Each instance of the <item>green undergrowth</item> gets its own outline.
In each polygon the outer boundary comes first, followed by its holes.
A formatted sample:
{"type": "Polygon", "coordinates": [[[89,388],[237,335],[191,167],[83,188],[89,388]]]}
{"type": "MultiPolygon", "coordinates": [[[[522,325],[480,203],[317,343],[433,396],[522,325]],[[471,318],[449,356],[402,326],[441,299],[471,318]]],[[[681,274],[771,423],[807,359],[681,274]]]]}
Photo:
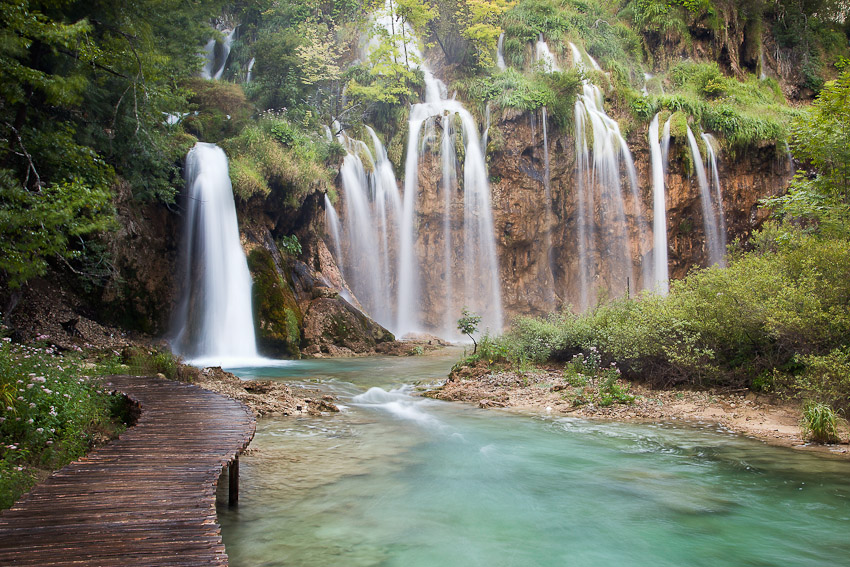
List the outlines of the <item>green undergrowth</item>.
{"type": "Polygon", "coordinates": [[[547,108],[553,120],[564,129],[572,124],[575,100],[582,87],[583,73],[575,68],[563,72],[545,73],[537,71],[524,74],[513,68],[509,68],[501,73],[464,79],[454,82],[453,87],[467,99],[477,102],[479,115],[484,115],[483,106],[490,102],[497,109],[509,109],[521,111],[535,111],[543,107],[547,108]]]}
{"type": "Polygon", "coordinates": [[[122,396],[110,395],[93,377],[110,369],[84,362],[81,353],[61,354],[44,341],[30,345],[19,345],[6,338],[0,340],[0,464],[0,509],[8,508],[37,481],[49,472],[83,456],[94,443],[107,440],[122,431],[129,407],[122,396]]]}
{"type": "Polygon", "coordinates": [[[230,172],[234,193],[245,201],[254,196],[278,198],[286,206],[297,207],[312,190],[331,187],[340,161],[345,154],[344,148],[337,141],[330,141],[320,133],[293,123],[283,114],[269,111],[259,120],[249,124],[236,136],[220,142],[230,161],[230,172]]]}
{"type": "Polygon", "coordinates": [[[579,315],[567,310],[544,318],[518,318],[503,336],[483,338],[476,356],[464,362],[508,363],[516,366],[572,361],[578,354],[585,358],[598,353],[600,368],[615,362],[626,377],[665,387],[683,384],[699,387],[745,387],[823,403],[844,414],[850,409],[850,250],[847,240],[825,240],[798,232],[791,238],[776,238],[769,229],[756,238],[753,251],[736,253],[726,269],[712,268],[692,272],[683,280],[672,282],[669,297],[646,293],[635,299],[616,300],[579,315]]]}
{"type": "Polygon", "coordinates": [[[644,96],[632,98],[630,105],[632,113],[641,120],[648,121],[658,112],[662,112],[665,118],[674,114],[670,132],[676,137],[684,138],[685,123],[696,129],[717,134],[727,151],[742,151],[763,142],[770,142],[785,151],[790,122],[800,113],[788,106],[775,79],[759,79],[750,74],[744,82],[725,76],[716,63],[700,63],[688,60],[676,64],[667,74],[655,78],[657,91],[644,96]]]}
{"type": "Polygon", "coordinates": [[[562,61],[570,61],[568,42],[584,45],[604,68],[628,75],[629,62],[642,59],[641,38],[627,22],[618,17],[618,4],[593,0],[574,1],[554,0],[523,0],[507,13],[503,21],[505,59],[508,64],[518,68],[528,68],[533,62],[533,53],[529,46],[534,44],[542,34],[554,54],[562,61]]]}

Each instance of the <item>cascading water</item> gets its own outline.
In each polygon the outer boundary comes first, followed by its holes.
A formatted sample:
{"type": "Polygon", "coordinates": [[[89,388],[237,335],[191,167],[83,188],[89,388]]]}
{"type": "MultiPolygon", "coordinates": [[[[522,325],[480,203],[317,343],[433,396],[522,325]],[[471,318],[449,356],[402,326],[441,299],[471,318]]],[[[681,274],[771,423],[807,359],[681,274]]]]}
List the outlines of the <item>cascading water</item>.
{"type": "MultiPolygon", "coordinates": [[[[345,143],[350,150],[342,169],[346,232],[342,237],[344,249],[348,251],[345,276],[351,288],[371,316],[400,335],[410,332],[437,332],[450,337],[458,337],[455,322],[464,306],[482,316],[481,328],[501,331],[503,324],[500,283],[488,179],[481,138],[473,116],[458,101],[447,99],[446,88],[422,61],[422,56],[412,31],[405,25],[406,43],[402,46],[410,64],[422,70],[425,80],[425,101],[412,106],[410,113],[403,198],[399,197],[396,182],[385,149],[370,130],[376,150],[375,173],[359,172],[353,148],[363,155],[369,150],[348,138],[345,143]],[[426,158],[439,153],[441,179],[437,187],[442,193],[443,212],[435,227],[419,218],[419,174],[426,158]],[[386,265],[388,278],[372,288],[365,278],[353,274],[355,264],[368,267],[372,275],[386,265]],[[370,212],[362,205],[368,184],[377,177],[385,179],[371,193],[376,204],[370,212]],[[360,262],[351,257],[357,249],[374,257],[375,267],[368,258],[360,262]],[[458,144],[463,144],[463,175],[459,177],[458,144]]],[[[376,19],[376,25],[388,30],[403,25],[392,19],[388,12],[376,19]]]]}
{"type": "Polygon", "coordinates": [[[341,229],[339,217],[334,206],[326,193],[324,198],[325,204],[325,222],[332,240],[332,251],[338,266],[341,272],[345,273],[344,264],[344,259],[342,255],[341,239],[340,238],[341,229]]]}
{"type": "MultiPolygon", "coordinates": [[[[351,138],[337,126],[339,140],[346,148],[348,152],[340,169],[345,206],[345,263],[340,265],[343,274],[361,304],[376,321],[387,327],[392,327],[393,313],[392,267],[395,263],[391,258],[390,240],[398,231],[397,226],[400,209],[400,201],[395,177],[383,146],[371,130],[374,154],[364,142],[351,138]]],[[[341,248],[337,258],[342,258],[341,248]]]]}
{"type": "MultiPolygon", "coordinates": [[[[665,296],[669,290],[668,250],[666,212],[665,177],[666,172],[664,155],[659,137],[659,115],[655,114],[649,128],[649,140],[652,168],[653,192],[653,255],[654,279],[653,290],[665,296]]],[[[669,145],[669,120],[665,125],[666,141],[669,145]]]]}
{"type": "Polygon", "coordinates": [[[692,131],[688,125],[687,130],[687,136],[699,187],[703,217],[703,224],[705,233],[709,265],[724,265],[725,246],[718,227],[718,216],[713,201],[711,189],[697,141],[692,131]]]}
{"type": "Polygon", "coordinates": [[[544,72],[553,72],[560,71],[560,69],[553,54],[550,50],[541,33],[537,41],[535,50],[536,56],[536,60],[544,72]]]}
{"type": "Polygon", "coordinates": [[[216,69],[216,46],[218,42],[214,38],[209,40],[204,49],[206,61],[201,73],[202,78],[210,80],[220,80],[225,68],[231,49],[235,28],[231,30],[224,30],[224,37],[221,43],[220,66],[216,69]]]}
{"type": "MultiPolygon", "coordinates": [[[[600,89],[588,81],[584,81],[582,92],[575,103],[575,117],[578,207],[577,235],[579,252],[578,296],[571,298],[582,312],[596,301],[598,291],[601,287],[613,298],[641,288],[635,276],[635,259],[642,260],[639,238],[632,242],[626,220],[626,203],[621,185],[621,169],[625,170],[628,180],[632,212],[639,236],[645,228],[638,190],[637,176],[632,157],[626,142],[620,132],[618,123],[609,117],[604,109],[604,98],[600,89]],[[602,261],[607,258],[607,272],[597,269],[602,261]]],[[[590,55],[584,56],[574,44],[569,43],[575,66],[586,67],[586,60],[594,70],[601,70],[590,55]]],[[[645,283],[651,278],[651,266],[643,261],[641,275],[645,283]]]]}
{"type": "MultiPolygon", "coordinates": [[[[548,309],[553,311],[556,307],[555,279],[554,272],[555,261],[552,240],[552,229],[554,225],[554,214],[552,208],[551,177],[548,132],[548,110],[544,105],[541,110],[542,114],[543,151],[544,155],[544,169],[543,176],[545,211],[544,244],[547,256],[549,279],[546,283],[544,295],[546,299],[548,309]]],[[[560,71],[553,56],[541,34],[536,45],[536,56],[538,64],[546,72],[560,71]]],[[[532,132],[534,132],[533,119],[532,115],[532,132]]]]}
{"type": "Polygon", "coordinates": [[[715,221],[718,227],[719,235],[719,244],[722,255],[718,263],[722,266],[725,266],[725,254],[727,242],[726,231],[726,227],[721,186],[717,161],[717,154],[716,149],[718,145],[714,137],[708,133],[703,133],[702,138],[706,145],[706,159],[709,166],[713,200],[712,206],[714,213],[715,221]]]}
{"type": "Polygon", "coordinates": [[[503,49],[504,37],[504,32],[499,35],[497,43],[497,59],[496,63],[499,70],[505,70],[507,67],[505,62],[503,49]]]}
{"type": "Polygon", "coordinates": [[[251,83],[252,79],[252,71],[255,64],[256,60],[253,56],[248,64],[247,71],[246,79],[246,83],[251,83]]]}
{"type": "Polygon", "coordinates": [[[187,197],[187,211],[182,253],[184,283],[174,320],[175,333],[171,342],[174,352],[201,366],[213,364],[231,366],[251,364],[258,359],[251,303],[251,288],[252,282],[244,252],[241,247],[227,158],[223,150],[213,144],[199,143],[188,153],[186,163],[187,197]]]}

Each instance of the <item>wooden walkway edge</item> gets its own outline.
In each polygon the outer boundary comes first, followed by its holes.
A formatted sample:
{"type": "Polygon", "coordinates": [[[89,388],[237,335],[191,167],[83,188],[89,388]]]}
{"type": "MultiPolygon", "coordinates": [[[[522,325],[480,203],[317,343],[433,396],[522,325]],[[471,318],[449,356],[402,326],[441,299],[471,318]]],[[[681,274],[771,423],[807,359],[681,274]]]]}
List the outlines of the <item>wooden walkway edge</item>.
{"type": "Polygon", "coordinates": [[[238,457],[254,436],[256,422],[250,410],[239,402],[192,385],[150,377],[113,376],[106,379],[108,387],[123,393],[141,406],[141,414],[135,426],[129,428],[120,437],[59,470],[0,515],[0,566],[195,566],[228,565],[216,515],[215,499],[216,485],[224,467],[233,462],[238,471],[238,457]]]}

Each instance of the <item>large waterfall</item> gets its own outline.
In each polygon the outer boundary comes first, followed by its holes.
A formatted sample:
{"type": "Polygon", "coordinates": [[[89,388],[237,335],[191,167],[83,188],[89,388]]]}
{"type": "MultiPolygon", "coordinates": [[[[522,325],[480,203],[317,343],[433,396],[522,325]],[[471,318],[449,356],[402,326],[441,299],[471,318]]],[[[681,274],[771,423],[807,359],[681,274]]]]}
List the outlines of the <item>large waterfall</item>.
{"type": "Polygon", "coordinates": [[[174,318],[173,351],[200,366],[214,365],[236,366],[256,364],[258,357],[252,311],[251,280],[244,251],[241,247],[227,158],[223,150],[214,144],[198,143],[188,153],[186,163],[187,196],[184,235],[181,253],[184,281],[174,318]]]}
{"type": "MultiPolygon", "coordinates": [[[[401,195],[383,145],[373,131],[368,129],[371,145],[350,138],[341,131],[340,140],[349,150],[342,167],[344,233],[341,238],[345,256],[344,276],[360,302],[372,317],[400,335],[410,332],[434,332],[449,337],[457,336],[455,324],[463,306],[482,316],[482,328],[501,332],[503,321],[499,274],[488,176],[478,127],[470,112],[459,102],[448,98],[445,87],[422,61],[422,56],[411,30],[407,29],[405,48],[425,76],[425,101],[412,106],[410,111],[403,191],[401,195]],[[439,161],[440,182],[432,187],[442,195],[427,194],[430,187],[419,186],[420,169],[431,165],[435,155],[439,161]],[[440,219],[432,224],[420,218],[421,201],[437,198],[443,204],[440,219]],[[462,165],[458,160],[458,150],[462,145],[464,158],[462,165]]],[[[378,24],[390,28],[389,15],[378,19],[378,24]]]]}

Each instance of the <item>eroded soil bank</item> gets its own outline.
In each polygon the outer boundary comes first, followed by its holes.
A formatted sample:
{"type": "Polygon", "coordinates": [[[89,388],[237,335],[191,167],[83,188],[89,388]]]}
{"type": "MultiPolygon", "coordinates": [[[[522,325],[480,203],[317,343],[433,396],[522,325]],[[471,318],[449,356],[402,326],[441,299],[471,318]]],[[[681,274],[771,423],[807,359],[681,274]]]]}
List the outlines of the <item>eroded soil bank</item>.
{"type": "Polygon", "coordinates": [[[562,368],[540,368],[521,373],[514,370],[492,371],[483,366],[465,367],[452,374],[443,386],[424,394],[435,399],[472,403],[481,408],[507,408],[520,411],[570,416],[591,419],[655,422],[675,421],[712,422],[772,445],[783,446],[850,459],[850,446],[847,442],[850,431],[845,422],[838,425],[842,444],[822,445],[806,442],[800,426],[801,414],[799,402],[778,400],[773,396],[745,390],[725,390],[717,389],[695,390],[682,389],[660,390],[633,383],[629,385],[628,395],[635,397],[632,402],[603,406],[597,401],[575,404],[576,388],[565,381],[562,368]]]}

